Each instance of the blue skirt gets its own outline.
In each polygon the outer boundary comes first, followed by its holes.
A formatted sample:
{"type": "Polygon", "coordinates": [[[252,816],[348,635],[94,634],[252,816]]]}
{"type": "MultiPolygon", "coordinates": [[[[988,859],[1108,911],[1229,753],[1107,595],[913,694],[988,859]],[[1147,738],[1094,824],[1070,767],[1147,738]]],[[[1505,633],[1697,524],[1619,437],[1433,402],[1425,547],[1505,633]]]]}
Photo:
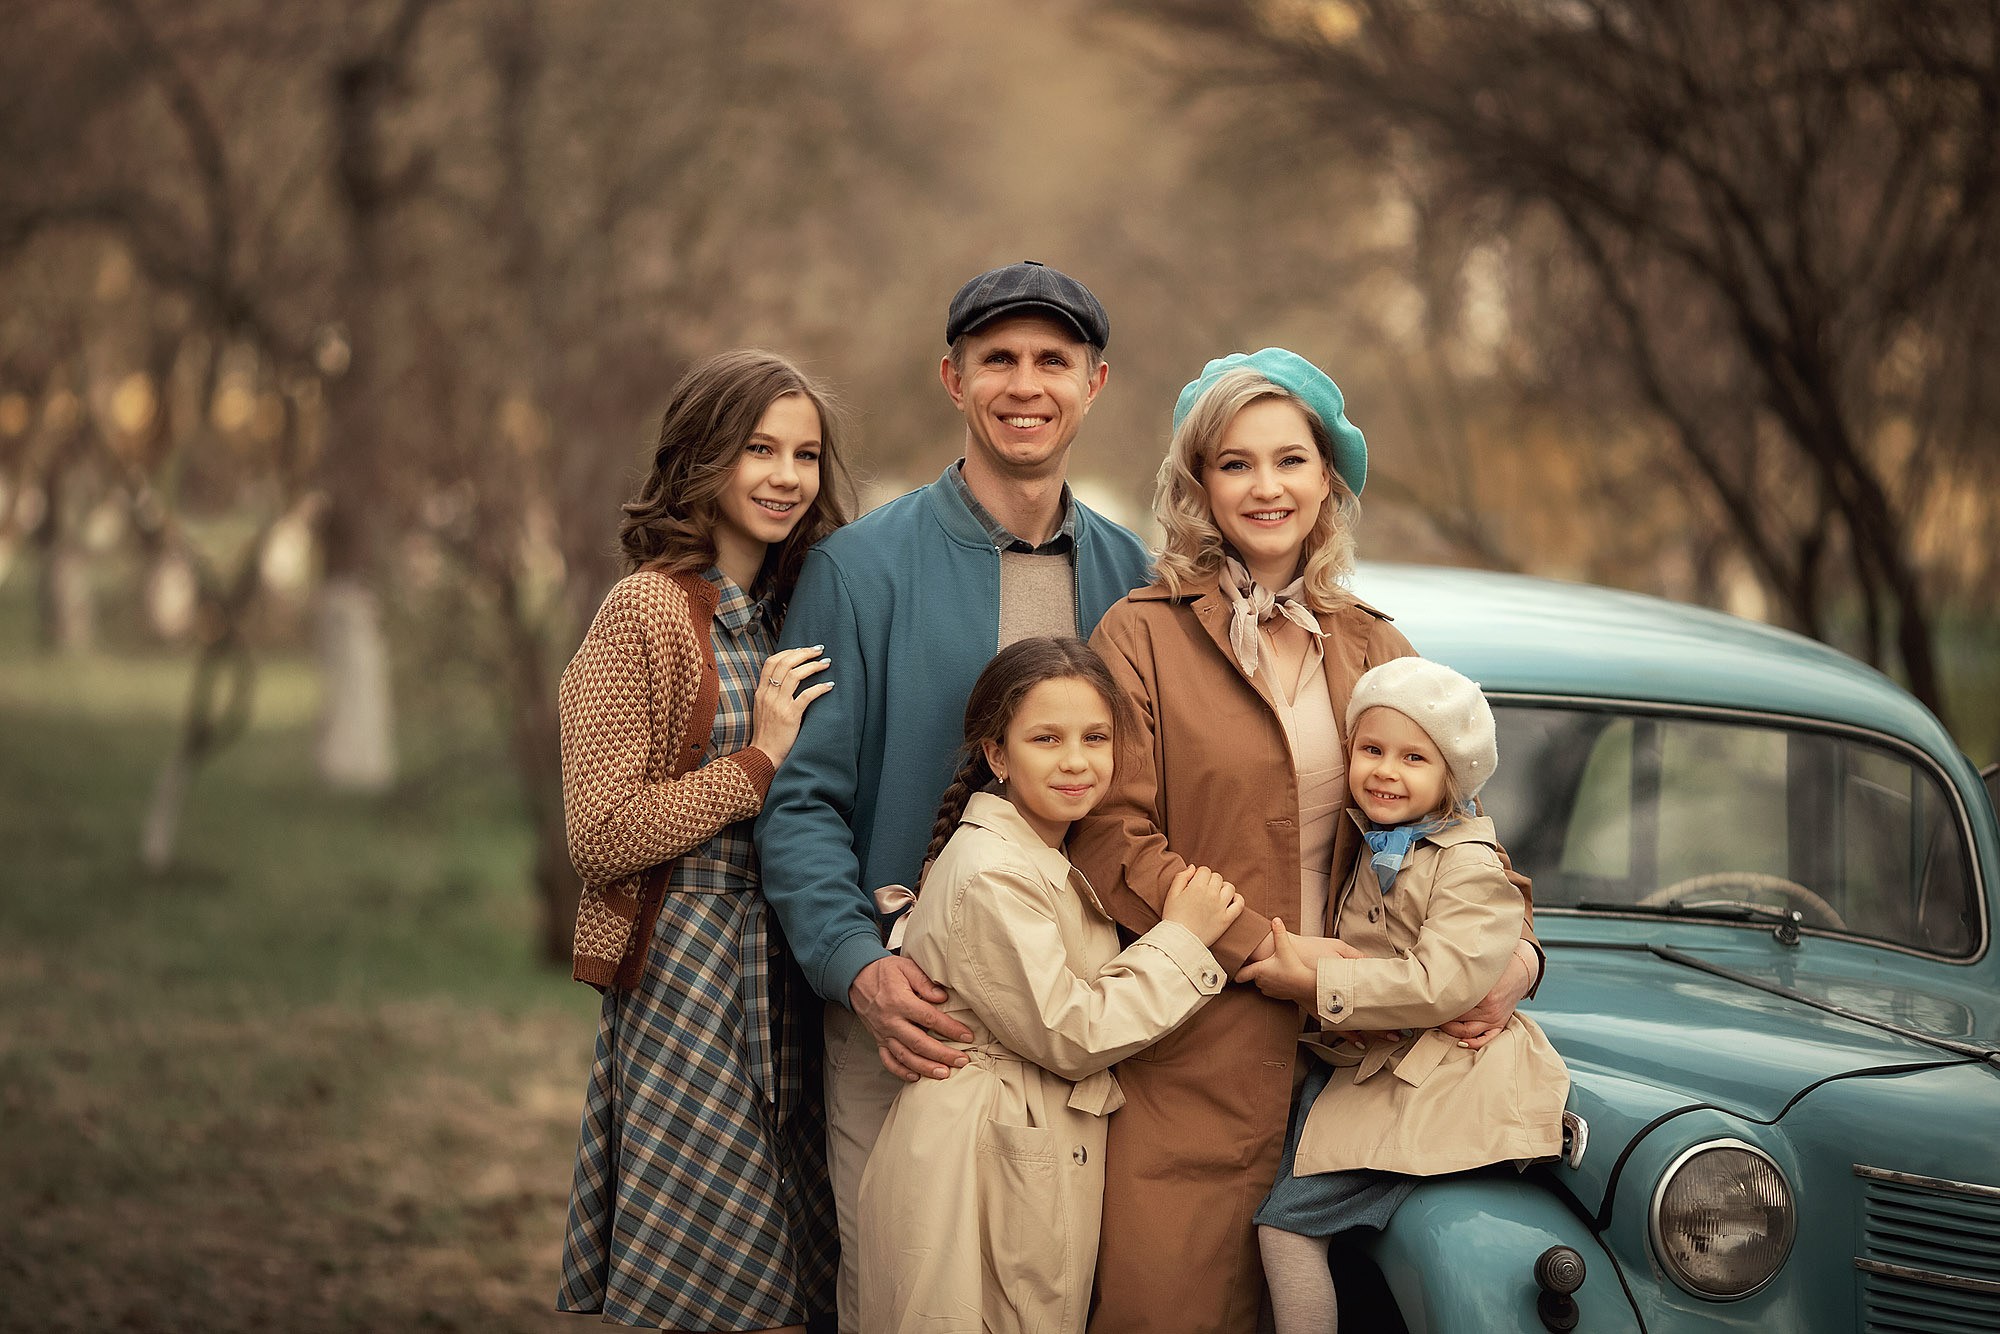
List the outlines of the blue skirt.
{"type": "MultiPolygon", "coordinates": [[[[1329,1237],[1356,1227],[1383,1229],[1420,1179],[1400,1174],[1367,1169],[1330,1172],[1301,1177],[1294,1175],[1298,1142],[1309,1110],[1331,1081],[1333,1068],[1315,1059],[1291,1112],[1278,1179],[1254,1218],[1254,1223],[1305,1236],[1329,1237]]],[[[1313,1059],[1301,1053],[1300,1059],[1313,1059]]]]}

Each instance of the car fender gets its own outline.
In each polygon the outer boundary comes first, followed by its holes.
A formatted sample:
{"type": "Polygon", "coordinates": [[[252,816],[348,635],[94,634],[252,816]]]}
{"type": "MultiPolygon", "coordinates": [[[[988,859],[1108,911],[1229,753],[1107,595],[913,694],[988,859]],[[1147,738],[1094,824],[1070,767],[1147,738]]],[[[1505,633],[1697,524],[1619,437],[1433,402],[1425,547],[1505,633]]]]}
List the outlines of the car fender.
{"type": "Polygon", "coordinates": [[[1613,1261],[1584,1223],[1532,1176],[1481,1175],[1443,1178],[1424,1184],[1405,1201],[1385,1231],[1362,1247],[1382,1272],[1411,1334],[1463,1334],[1467,1331],[1538,1334],[1546,1329],[1536,1309],[1540,1290],[1534,1276],[1535,1261],[1552,1246],[1569,1246],[1584,1258],[1585,1281],[1575,1295],[1584,1328],[1594,1332],[1639,1331],[1641,1327],[1613,1261]]]}

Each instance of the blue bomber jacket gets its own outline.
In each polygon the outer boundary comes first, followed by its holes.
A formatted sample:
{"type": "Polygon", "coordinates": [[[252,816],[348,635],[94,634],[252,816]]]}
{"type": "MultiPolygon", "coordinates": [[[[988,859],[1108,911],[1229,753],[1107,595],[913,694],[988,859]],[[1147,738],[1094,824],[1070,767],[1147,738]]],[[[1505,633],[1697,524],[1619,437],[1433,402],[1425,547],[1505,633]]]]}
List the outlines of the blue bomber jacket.
{"type": "MultiPolygon", "coordinates": [[[[964,704],[976,679],[998,648],[1001,554],[945,476],[832,533],[808,554],[783,627],[783,646],[824,645],[835,688],[807,709],[798,740],[771,786],[756,827],[762,884],[807,979],[822,997],[845,1004],[855,975],[886,953],[872,891],[887,884],[915,885],[939,800],[951,777],[962,736],[964,704]]],[[[1087,637],[1108,607],[1149,580],[1150,558],[1138,537],[1071,499],[1076,508],[1074,564],[1079,637],[1087,637]]]]}

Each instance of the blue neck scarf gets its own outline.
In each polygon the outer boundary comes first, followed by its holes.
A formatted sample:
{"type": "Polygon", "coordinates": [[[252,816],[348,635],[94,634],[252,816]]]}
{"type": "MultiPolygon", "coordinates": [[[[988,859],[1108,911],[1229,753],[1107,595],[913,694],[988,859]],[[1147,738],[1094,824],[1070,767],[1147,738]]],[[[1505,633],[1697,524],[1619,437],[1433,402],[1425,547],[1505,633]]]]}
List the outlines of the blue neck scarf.
{"type": "Polygon", "coordinates": [[[1368,828],[1362,833],[1371,851],[1370,864],[1376,875],[1382,895],[1388,895],[1405,859],[1416,841],[1453,823],[1455,817],[1447,812],[1423,821],[1383,828],[1368,828]]]}

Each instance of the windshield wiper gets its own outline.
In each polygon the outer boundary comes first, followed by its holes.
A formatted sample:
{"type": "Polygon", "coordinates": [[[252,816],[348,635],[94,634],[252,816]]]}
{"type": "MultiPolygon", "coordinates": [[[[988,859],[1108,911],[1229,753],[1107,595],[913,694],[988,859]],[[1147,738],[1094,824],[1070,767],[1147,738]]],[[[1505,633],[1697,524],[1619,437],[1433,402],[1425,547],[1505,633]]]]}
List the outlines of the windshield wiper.
{"type": "Polygon", "coordinates": [[[1804,915],[1798,909],[1785,909],[1739,900],[1730,899],[1648,905],[1597,900],[1583,900],[1562,906],[1588,911],[1612,911],[1681,919],[1766,922],[1774,925],[1774,938],[1784,946],[1797,947],[1804,915]]]}

